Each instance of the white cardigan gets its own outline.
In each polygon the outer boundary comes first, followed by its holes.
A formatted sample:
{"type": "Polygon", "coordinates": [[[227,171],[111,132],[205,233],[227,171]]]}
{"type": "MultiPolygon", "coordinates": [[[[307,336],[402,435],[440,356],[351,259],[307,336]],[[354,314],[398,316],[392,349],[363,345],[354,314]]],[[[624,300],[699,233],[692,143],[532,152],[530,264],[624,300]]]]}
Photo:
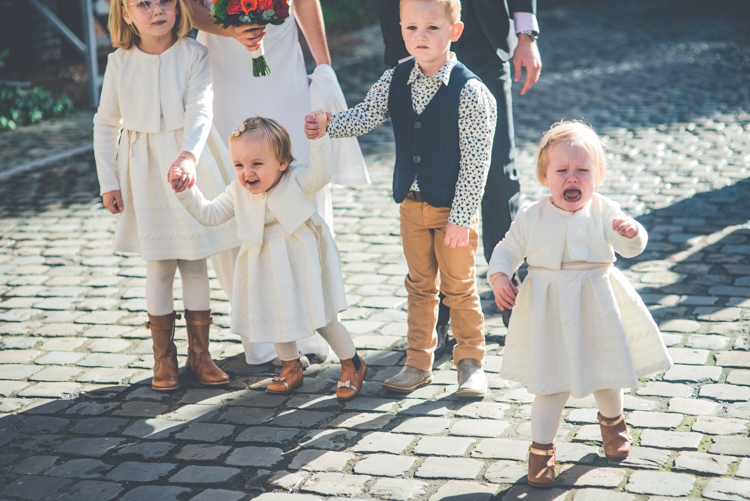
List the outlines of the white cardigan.
{"type": "Polygon", "coordinates": [[[577,212],[567,212],[553,205],[550,196],[521,208],[505,237],[494,249],[487,274],[488,279],[495,273],[501,272],[510,277],[526,258],[529,266],[556,270],[560,270],[565,262],[613,263],[616,259],[615,252],[627,258],[639,255],[645,248],[648,240],[645,228],[636,221],[638,234],[632,239],[622,236],[612,229],[612,219],[627,217],[617,203],[595,192],[589,203],[577,212]]]}
{"type": "Polygon", "coordinates": [[[119,49],[109,55],[103,83],[99,108],[94,118],[94,146],[101,193],[120,189],[117,174],[117,163],[118,143],[122,129],[143,133],[154,133],[184,129],[182,150],[191,152],[198,160],[212,126],[212,76],[206,47],[192,39],[182,36],[167,50],[159,55],[146,54],[136,47],[127,50],[119,49]]]}

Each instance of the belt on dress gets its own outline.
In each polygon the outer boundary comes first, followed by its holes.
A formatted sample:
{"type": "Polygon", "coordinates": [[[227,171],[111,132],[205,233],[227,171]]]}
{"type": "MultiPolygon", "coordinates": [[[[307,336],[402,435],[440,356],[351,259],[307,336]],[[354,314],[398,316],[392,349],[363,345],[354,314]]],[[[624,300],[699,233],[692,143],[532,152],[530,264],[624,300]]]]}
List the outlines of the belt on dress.
{"type": "Polygon", "coordinates": [[[407,197],[418,202],[425,202],[425,200],[420,191],[410,190],[407,193],[407,197]]]}

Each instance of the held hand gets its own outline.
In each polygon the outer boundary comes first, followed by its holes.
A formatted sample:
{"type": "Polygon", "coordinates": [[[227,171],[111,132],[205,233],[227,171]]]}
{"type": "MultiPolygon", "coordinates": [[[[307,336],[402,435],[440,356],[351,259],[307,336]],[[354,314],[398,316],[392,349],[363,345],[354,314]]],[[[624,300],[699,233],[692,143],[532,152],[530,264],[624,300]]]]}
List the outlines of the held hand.
{"type": "Polygon", "coordinates": [[[235,26],[228,28],[230,35],[243,44],[248,51],[257,50],[262,45],[262,41],[266,33],[266,26],[255,24],[249,24],[251,25],[235,26]]]}
{"type": "Polygon", "coordinates": [[[623,219],[614,219],[612,225],[614,231],[627,238],[632,239],[637,235],[638,231],[637,227],[634,220],[629,218],[623,219]]]}
{"type": "Polygon", "coordinates": [[[305,133],[309,140],[316,140],[325,135],[328,123],[331,119],[331,113],[325,111],[321,109],[312,112],[305,117],[305,133]]]}
{"type": "Polygon", "coordinates": [[[503,273],[495,273],[490,277],[494,295],[497,306],[502,310],[506,309],[511,309],[515,304],[515,300],[518,293],[518,289],[513,284],[509,277],[503,273]]]}
{"type": "Polygon", "coordinates": [[[526,79],[519,95],[523,95],[535,85],[539,79],[542,66],[540,54],[537,46],[537,42],[526,35],[520,35],[517,46],[513,55],[514,74],[513,79],[516,82],[520,81],[522,76],[522,68],[526,68],[526,79]]]}
{"type": "Polygon", "coordinates": [[[168,174],[168,180],[175,192],[180,192],[192,188],[195,183],[195,164],[192,160],[180,155],[170,167],[168,174]]]}
{"type": "Polygon", "coordinates": [[[102,195],[103,200],[103,204],[112,214],[116,214],[121,213],[124,209],[124,205],[122,199],[120,190],[112,190],[114,191],[107,192],[102,195]]]}
{"type": "Polygon", "coordinates": [[[468,228],[448,222],[446,226],[446,235],[444,241],[444,245],[451,248],[462,247],[468,246],[469,236],[469,228],[468,228]]]}

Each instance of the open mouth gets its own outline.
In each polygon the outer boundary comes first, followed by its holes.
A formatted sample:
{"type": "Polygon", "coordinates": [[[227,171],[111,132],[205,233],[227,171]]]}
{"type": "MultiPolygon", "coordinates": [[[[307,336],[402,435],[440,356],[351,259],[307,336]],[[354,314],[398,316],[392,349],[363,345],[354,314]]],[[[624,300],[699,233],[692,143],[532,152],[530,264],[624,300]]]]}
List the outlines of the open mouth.
{"type": "Polygon", "coordinates": [[[248,185],[252,186],[258,183],[259,183],[260,180],[258,179],[254,180],[247,180],[244,182],[248,185]]]}
{"type": "Polygon", "coordinates": [[[162,20],[161,20],[153,23],[152,24],[156,26],[160,26],[166,24],[166,21],[162,20]]]}
{"type": "Polygon", "coordinates": [[[576,189],[569,189],[564,191],[563,196],[565,201],[568,202],[576,202],[580,200],[582,195],[580,190],[576,189]]]}

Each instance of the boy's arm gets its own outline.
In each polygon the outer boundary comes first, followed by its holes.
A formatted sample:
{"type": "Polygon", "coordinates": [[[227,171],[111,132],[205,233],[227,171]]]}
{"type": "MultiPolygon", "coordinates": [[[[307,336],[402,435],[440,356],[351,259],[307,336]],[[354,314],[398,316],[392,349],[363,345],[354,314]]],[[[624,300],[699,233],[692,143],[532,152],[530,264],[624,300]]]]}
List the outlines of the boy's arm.
{"type": "Polygon", "coordinates": [[[369,89],[364,101],[349,109],[333,115],[327,126],[327,131],[332,138],[338,138],[358,136],[368,133],[387,120],[390,116],[388,105],[389,91],[393,70],[389,69],[385,71],[378,81],[369,89]]]}
{"type": "Polygon", "coordinates": [[[232,193],[233,185],[229,185],[227,189],[212,201],[207,201],[196,185],[195,187],[175,194],[186,209],[199,223],[205,226],[216,226],[224,223],[230,220],[234,215],[234,202],[232,193]]]}
{"type": "Polygon", "coordinates": [[[492,147],[497,119],[496,103],[494,98],[486,87],[479,80],[472,79],[467,82],[460,94],[459,122],[460,169],[451,212],[447,222],[469,228],[483,196],[486,179],[490,164],[492,147]]]}

